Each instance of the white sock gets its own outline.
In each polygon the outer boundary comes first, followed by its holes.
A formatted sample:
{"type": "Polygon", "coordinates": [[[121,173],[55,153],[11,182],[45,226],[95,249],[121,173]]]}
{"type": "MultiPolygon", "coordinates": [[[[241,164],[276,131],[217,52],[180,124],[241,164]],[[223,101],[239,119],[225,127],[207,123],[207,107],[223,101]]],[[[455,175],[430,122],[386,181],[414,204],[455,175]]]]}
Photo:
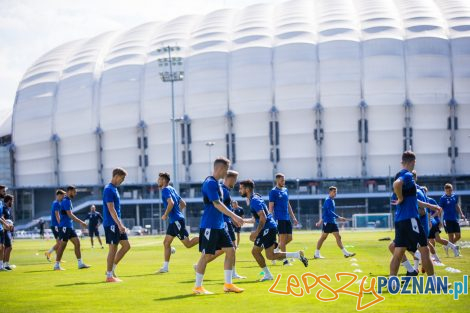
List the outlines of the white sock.
{"type": "Polygon", "coordinates": [[[340,250],[342,251],[344,255],[348,255],[349,253],[344,247],[340,250]]]}
{"type": "Polygon", "coordinates": [[[414,260],[414,270],[418,272],[419,272],[419,260],[415,259],[414,260]]]}
{"type": "Polygon", "coordinates": [[[165,261],[163,265],[163,268],[167,270],[168,270],[169,266],[169,262],[167,262],[165,261]]]}
{"type": "Polygon", "coordinates": [[[55,266],[59,267],[60,265],[60,261],[56,261],[55,266]]]}
{"type": "Polygon", "coordinates": [[[421,253],[418,251],[417,250],[414,254],[414,255],[417,259],[421,260],[421,253]]]}
{"type": "Polygon", "coordinates": [[[200,274],[196,272],[196,287],[200,287],[202,286],[204,274],[200,274]]]}
{"type": "Polygon", "coordinates": [[[113,272],[114,272],[117,266],[117,264],[113,264],[112,271],[113,272]]]}
{"type": "Polygon", "coordinates": [[[232,267],[232,274],[233,276],[237,276],[236,268],[235,265],[232,267]]]}
{"type": "Polygon", "coordinates": [[[224,270],[225,282],[227,284],[232,284],[232,270],[224,270]]]}
{"type": "Polygon", "coordinates": [[[413,272],[414,270],[414,269],[409,260],[405,260],[407,261],[404,261],[401,265],[405,267],[408,272],[413,272]]]}
{"type": "Polygon", "coordinates": [[[317,249],[315,252],[315,255],[318,256],[320,255],[320,250],[317,249]]]}
{"type": "Polygon", "coordinates": [[[298,252],[286,252],[285,255],[286,259],[289,258],[295,258],[300,259],[300,253],[298,252]]]}
{"type": "Polygon", "coordinates": [[[3,268],[3,261],[0,261],[0,268],[3,268]]]}
{"type": "Polygon", "coordinates": [[[456,246],[452,243],[449,241],[448,240],[448,244],[446,246],[449,248],[454,249],[456,246]]]}
{"type": "Polygon", "coordinates": [[[441,261],[440,260],[437,254],[433,254],[432,257],[434,257],[435,261],[437,262],[441,261]]]}
{"type": "Polygon", "coordinates": [[[77,259],[78,263],[78,265],[82,265],[83,263],[81,259],[77,259]]]}
{"type": "Polygon", "coordinates": [[[267,266],[263,268],[264,276],[272,276],[272,275],[268,267],[267,266]]]}
{"type": "Polygon", "coordinates": [[[54,247],[51,247],[48,251],[49,255],[50,254],[54,252],[54,247]]]}
{"type": "Polygon", "coordinates": [[[107,278],[112,278],[113,276],[113,272],[112,271],[108,271],[106,274],[107,278]]]}
{"type": "Polygon", "coordinates": [[[4,266],[7,267],[9,266],[9,262],[4,262],[4,266]]]}

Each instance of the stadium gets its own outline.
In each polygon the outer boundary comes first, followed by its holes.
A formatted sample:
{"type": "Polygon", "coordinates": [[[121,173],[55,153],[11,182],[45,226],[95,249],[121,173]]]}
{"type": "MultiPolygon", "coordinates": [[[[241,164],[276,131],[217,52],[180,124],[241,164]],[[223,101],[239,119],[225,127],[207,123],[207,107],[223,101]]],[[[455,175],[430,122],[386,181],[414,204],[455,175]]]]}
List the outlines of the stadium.
{"type": "MultiPolygon", "coordinates": [[[[330,186],[337,186],[336,211],[349,219],[341,228],[376,230],[373,235],[353,233],[351,241],[361,242],[364,248],[377,248],[377,242],[366,243],[367,237],[380,238],[392,235],[393,211],[390,199],[394,177],[401,167],[400,159],[404,150],[416,152],[419,184],[427,186],[429,196],[437,199],[444,194],[444,185],[451,182],[459,198],[463,214],[470,215],[470,3],[465,0],[289,0],[280,4],[255,4],[242,9],[222,9],[202,15],[187,15],[161,22],[149,22],[130,29],[102,33],[92,37],[64,43],[41,56],[26,71],[18,85],[11,115],[0,117],[0,181],[15,197],[15,224],[18,231],[36,231],[41,220],[50,223],[50,208],[56,189],[72,185],[78,187],[73,210],[78,217],[84,217],[92,204],[101,210],[103,186],[109,182],[114,168],[124,167],[128,174],[121,188],[122,220],[129,229],[141,227],[155,236],[164,234],[168,223],[160,219],[164,210],[156,180],[159,172],[170,172],[174,186],[187,203],[185,215],[189,232],[197,233],[203,209],[201,183],[210,175],[214,158],[223,155],[232,161],[231,168],[239,172],[241,179],[253,178],[258,192],[265,198],[273,187],[276,173],[284,173],[292,207],[303,231],[320,230],[314,225],[321,218],[323,202],[330,186]]],[[[137,238],[137,246],[148,259],[156,259],[145,238],[137,238]]],[[[380,272],[378,257],[363,271],[380,272]]],[[[309,239],[308,233],[301,233],[302,243],[293,243],[301,249],[309,239]]],[[[329,270],[343,260],[335,259],[324,267],[329,270]]],[[[452,267],[465,268],[465,259],[459,259],[452,267]]],[[[305,300],[299,311],[308,310],[311,303],[305,300]]],[[[154,300],[177,300],[170,294],[154,300]]],[[[231,197],[241,203],[243,199],[235,191],[231,197]]],[[[146,260],[142,268],[150,268],[155,262],[146,260]]],[[[67,282],[57,287],[71,288],[75,283],[67,282]]],[[[181,274],[181,278],[194,274],[190,269],[181,274]]],[[[192,252],[181,252],[186,258],[192,252]]]]}

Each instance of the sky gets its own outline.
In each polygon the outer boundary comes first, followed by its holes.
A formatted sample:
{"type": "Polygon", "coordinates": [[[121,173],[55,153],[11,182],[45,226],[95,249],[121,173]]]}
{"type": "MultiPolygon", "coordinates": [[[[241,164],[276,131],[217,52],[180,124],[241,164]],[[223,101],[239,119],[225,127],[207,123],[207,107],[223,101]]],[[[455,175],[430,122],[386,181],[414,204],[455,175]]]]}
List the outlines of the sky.
{"type": "Polygon", "coordinates": [[[0,0],[0,123],[11,112],[17,87],[27,69],[42,55],[63,43],[77,39],[91,37],[107,31],[128,29],[150,21],[165,21],[185,14],[204,14],[221,8],[242,8],[249,5],[259,3],[279,3],[285,0],[134,0],[81,0],[77,1],[53,0],[0,0]]]}

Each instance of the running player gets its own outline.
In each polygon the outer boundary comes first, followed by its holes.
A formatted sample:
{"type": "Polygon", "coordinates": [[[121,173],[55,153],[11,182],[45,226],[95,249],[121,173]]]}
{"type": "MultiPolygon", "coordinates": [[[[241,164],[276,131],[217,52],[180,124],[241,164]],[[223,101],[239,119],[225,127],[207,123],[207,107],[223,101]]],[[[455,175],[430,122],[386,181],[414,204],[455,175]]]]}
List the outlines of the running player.
{"type": "Polygon", "coordinates": [[[458,197],[453,191],[453,187],[450,183],[446,183],[444,188],[446,193],[441,197],[439,202],[439,206],[443,208],[444,214],[443,213],[444,227],[445,230],[448,235],[449,241],[455,245],[461,237],[460,225],[459,225],[457,212],[460,216],[460,217],[465,220],[465,216],[462,211],[460,206],[458,203],[458,197]]]}
{"type": "Polygon", "coordinates": [[[106,241],[109,247],[109,250],[107,258],[107,263],[106,282],[121,282],[121,281],[114,272],[118,264],[130,249],[130,245],[128,240],[127,231],[121,220],[120,194],[117,188],[125,180],[127,173],[123,168],[114,168],[112,174],[112,178],[109,184],[106,185],[103,191],[103,225],[105,233],[106,241]],[[118,246],[120,243],[121,247],[118,252],[118,246]]]}
{"type": "Polygon", "coordinates": [[[307,268],[308,264],[308,260],[304,256],[304,251],[292,252],[274,252],[274,250],[277,245],[276,240],[277,230],[277,226],[262,197],[254,191],[255,184],[251,179],[240,181],[239,192],[242,197],[246,198],[251,210],[253,217],[251,220],[245,220],[245,222],[255,222],[255,229],[250,236],[250,240],[254,242],[254,245],[252,249],[252,254],[260,267],[263,268],[264,276],[260,281],[272,280],[273,277],[269,269],[266,265],[265,259],[261,253],[264,248],[267,259],[272,260],[280,260],[288,258],[298,258],[307,268]]]}
{"type": "Polygon", "coordinates": [[[50,248],[45,254],[48,261],[51,262],[51,255],[53,252],[58,250],[60,243],[59,233],[60,213],[60,204],[64,197],[66,193],[64,190],[58,189],[56,192],[56,199],[52,202],[51,209],[51,217],[50,227],[54,237],[56,241],[55,245],[50,248]]]}
{"type": "Polygon", "coordinates": [[[423,266],[426,272],[432,279],[436,288],[436,279],[434,275],[434,267],[430,258],[429,249],[427,245],[427,239],[425,235],[423,227],[419,221],[417,193],[417,188],[411,171],[413,171],[416,163],[416,157],[414,153],[410,151],[405,151],[402,155],[402,170],[396,175],[397,179],[393,182],[393,189],[397,200],[393,203],[396,204],[395,233],[395,246],[390,264],[390,277],[397,276],[400,263],[407,249],[418,249],[420,253],[423,266]]]}
{"type": "Polygon", "coordinates": [[[185,225],[185,219],[182,210],[187,207],[185,201],[179,196],[174,188],[169,185],[170,181],[170,175],[166,172],[160,172],[157,181],[158,186],[161,190],[161,195],[163,204],[165,211],[161,218],[164,220],[169,220],[169,224],[167,230],[163,243],[164,247],[164,263],[162,268],[156,273],[167,273],[169,270],[169,264],[171,253],[171,244],[176,236],[177,236],[186,248],[190,248],[199,243],[199,237],[194,237],[189,240],[189,234],[185,225]]]}
{"type": "Polygon", "coordinates": [[[196,282],[193,291],[196,294],[213,294],[206,290],[202,285],[207,263],[217,250],[221,249],[225,252],[224,271],[225,281],[223,290],[226,292],[231,292],[240,293],[245,289],[239,288],[232,283],[232,269],[235,257],[235,250],[230,236],[225,229],[223,215],[228,215],[235,226],[242,226],[243,220],[226,207],[222,201],[222,191],[218,181],[226,176],[231,161],[223,157],[219,157],[214,162],[213,171],[213,175],[206,178],[202,186],[202,192],[204,204],[204,211],[200,224],[199,249],[201,256],[196,267],[196,282]]]}
{"type": "MultiPolygon", "coordinates": [[[[276,186],[269,192],[269,212],[273,214],[274,218],[277,223],[277,228],[279,239],[279,243],[278,250],[285,252],[287,244],[292,241],[292,225],[296,226],[298,222],[294,214],[291,206],[289,202],[289,196],[287,188],[285,186],[285,177],[283,173],[278,173],[275,175],[276,179],[276,186]]],[[[283,262],[284,265],[290,265],[289,261],[286,258],[283,262]]]]}
{"type": "Polygon", "coordinates": [[[337,194],[337,189],[334,185],[329,188],[329,196],[325,199],[322,210],[322,217],[316,224],[317,228],[322,224],[322,233],[317,243],[316,250],[314,256],[315,259],[320,259],[325,258],[320,254],[320,250],[324,241],[325,241],[329,234],[332,233],[336,240],[337,245],[342,251],[345,258],[351,257],[355,255],[355,253],[348,252],[344,247],[341,238],[336,220],[337,219],[340,221],[345,221],[348,219],[341,217],[335,213],[335,204],[334,199],[337,194]]]}
{"type": "Polygon", "coordinates": [[[99,233],[99,228],[100,224],[104,221],[100,213],[96,211],[96,207],[93,204],[90,208],[90,212],[89,212],[87,217],[88,223],[88,230],[91,242],[91,245],[93,249],[94,247],[94,236],[96,236],[102,249],[104,249],[99,233]]]}
{"type": "MultiPolygon", "coordinates": [[[[4,228],[4,250],[3,265],[6,270],[12,270],[14,266],[9,264],[12,247],[12,241],[13,227],[11,223],[10,229],[4,228]]],[[[13,195],[7,194],[4,199],[3,217],[7,225],[10,220],[12,223],[12,210],[14,199],[13,195]]]]}
{"type": "Polygon", "coordinates": [[[80,224],[81,226],[86,227],[86,223],[75,216],[72,211],[73,209],[72,200],[76,195],[77,191],[74,186],[68,186],[66,190],[66,194],[63,199],[60,205],[60,215],[59,232],[60,244],[57,250],[56,261],[54,266],[54,270],[64,270],[60,265],[61,258],[69,240],[73,243],[76,257],[78,264],[78,269],[83,269],[91,267],[82,262],[81,256],[80,241],[74,229],[73,222],[74,221],[80,224]]]}

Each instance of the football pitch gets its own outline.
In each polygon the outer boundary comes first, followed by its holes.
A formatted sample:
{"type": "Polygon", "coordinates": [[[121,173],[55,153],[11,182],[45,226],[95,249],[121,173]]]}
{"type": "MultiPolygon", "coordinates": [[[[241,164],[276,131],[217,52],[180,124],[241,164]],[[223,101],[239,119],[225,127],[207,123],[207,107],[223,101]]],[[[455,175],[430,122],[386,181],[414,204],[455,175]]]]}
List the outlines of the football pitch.
{"type": "MultiPolygon", "coordinates": [[[[64,272],[52,271],[53,265],[45,260],[44,253],[53,244],[53,240],[15,240],[11,263],[17,266],[12,272],[0,272],[1,295],[0,312],[8,313],[15,312],[186,312],[194,313],[199,312],[296,312],[356,312],[357,297],[341,293],[336,301],[324,302],[317,299],[316,294],[321,287],[317,286],[302,297],[274,294],[267,291],[275,281],[258,282],[261,271],[250,254],[252,245],[246,232],[242,236],[241,245],[237,253],[237,272],[248,279],[233,282],[246,290],[241,294],[224,294],[223,289],[223,256],[208,265],[204,281],[204,287],[215,295],[197,296],[192,294],[195,276],[193,265],[199,258],[197,246],[188,250],[176,239],[172,245],[177,249],[170,262],[170,272],[165,274],[154,274],[162,265],[162,236],[130,237],[131,249],[116,271],[123,283],[104,283],[107,249],[91,248],[88,236],[82,240],[82,259],[92,268],[78,270],[71,242],[64,254],[64,272]]],[[[283,266],[280,261],[275,265],[268,264],[274,276],[283,274],[275,290],[286,290],[287,275],[294,274],[299,278],[305,273],[310,272],[316,275],[328,274],[333,280],[327,284],[335,289],[344,285],[345,281],[337,282],[334,277],[337,272],[355,272],[360,277],[388,276],[390,256],[387,247],[390,241],[379,241],[380,237],[393,237],[393,232],[343,231],[342,236],[347,249],[356,253],[355,260],[345,259],[337,247],[333,237],[327,239],[321,251],[325,259],[311,260],[307,269],[298,260],[291,266],[283,266]]],[[[462,294],[458,300],[453,300],[453,295],[391,295],[383,292],[384,300],[362,312],[465,312],[470,304],[470,297],[462,294]]],[[[445,267],[435,267],[437,276],[449,276],[449,282],[460,281],[470,272],[470,249],[462,248],[462,258],[447,257],[442,247],[438,245],[437,250],[445,267]],[[447,267],[459,269],[461,273],[446,272],[447,267]]],[[[308,258],[313,257],[316,241],[321,233],[317,232],[294,232],[294,241],[287,246],[289,251],[304,249],[308,258]]],[[[463,229],[462,241],[469,241],[470,230],[463,229]]],[[[367,293],[361,302],[366,303],[376,298],[367,293]]],[[[354,283],[347,290],[359,292],[359,285],[354,283]]],[[[327,289],[320,294],[325,298],[334,297],[327,289]]],[[[405,270],[402,266],[399,273],[403,274],[405,270]]],[[[292,288],[298,293],[301,288],[292,288]]]]}

